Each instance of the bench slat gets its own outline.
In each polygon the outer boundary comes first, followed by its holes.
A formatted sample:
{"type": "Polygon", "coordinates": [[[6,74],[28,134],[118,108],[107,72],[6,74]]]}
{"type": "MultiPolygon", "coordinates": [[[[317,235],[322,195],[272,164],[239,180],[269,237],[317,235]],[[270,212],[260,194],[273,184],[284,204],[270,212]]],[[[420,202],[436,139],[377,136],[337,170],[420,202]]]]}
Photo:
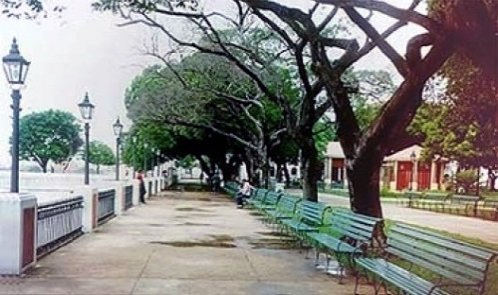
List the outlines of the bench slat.
{"type": "Polygon", "coordinates": [[[446,277],[460,283],[472,285],[478,283],[474,280],[472,280],[467,277],[458,274],[447,270],[447,269],[437,266],[432,263],[426,261],[408,253],[394,248],[388,247],[386,251],[405,260],[412,262],[416,264],[446,277]]]}
{"type": "MultiPolygon", "coordinates": [[[[409,293],[407,294],[425,295],[430,291],[434,284],[398,266],[383,259],[373,258],[357,258],[355,260],[357,264],[375,273],[383,279],[400,288],[409,293]]],[[[437,288],[430,294],[435,295],[449,295],[448,293],[438,288],[437,288]]]]}
{"type": "MultiPolygon", "coordinates": [[[[445,259],[453,254],[450,252],[436,251],[435,252],[433,248],[428,251],[427,252],[428,248],[425,248],[415,241],[411,240],[412,241],[404,240],[406,241],[392,240],[388,242],[390,246],[400,250],[408,252],[419,258],[424,260],[435,265],[435,266],[447,269],[454,273],[465,276],[469,276],[478,281],[478,282],[482,282],[484,278],[484,272],[486,265],[484,265],[484,269],[479,269],[479,267],[469,266],[469,261],[459,260],[461,262],[445,259]],[[440,256],[445,254],[448,256],[440,256]],[[412,246],[416,244],[415,248],[412,246]],[[466,265],[461,264],[464,262],[466,265]]],[[[475,264],[477,262],[474,260],[475,264]]]]}
{"type": "Polygon", "coordinates": [[[495,257],[496,253],[488,249],[483,248],[475,246],[469,244],[445,237],[436,233],[410,226],[402,224],[397,224],[391,228],[391,232],[397,232],[401,234],[411,236],[421,240],[427,241],[427,242],[445,247],[471,255],[488,261],[494,257],[495,257]]]}
{"type": "Polygon", "coordinates": [[[424,251],[433,253],[443,258],[451,261],[458,264],[458,267],[466,267],[477,270],[481,271],[485,271],[487,267],[487,263],[485,260],[477,259],[468,259],[467,256],[462,257],[462,252],[456,252],[451,249],[446,249],[446,250],[436,247],[431,244],[425,243],[421,243],[415,239],[408,239],[404,236],[403,239],[396,239],[395,235],[389,238],[392,239],[390,242],[406,244],[424,251]],[[461,265],[463,262],[463,266],[461,265]]]}

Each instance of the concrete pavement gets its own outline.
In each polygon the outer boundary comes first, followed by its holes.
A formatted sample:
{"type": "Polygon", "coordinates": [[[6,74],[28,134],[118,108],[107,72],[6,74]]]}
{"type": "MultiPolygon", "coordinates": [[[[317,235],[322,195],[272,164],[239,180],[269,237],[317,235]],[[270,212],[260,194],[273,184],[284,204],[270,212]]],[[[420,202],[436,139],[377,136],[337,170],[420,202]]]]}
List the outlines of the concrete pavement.
{"type": "MultiPolygon", "coordinates": [[[[225,196],[206,193],[182,193],[178,192],[151,199],[147,205],[134,208],[104,225],[95,232],[83,236],[39,261],[38,266],[21,278],[0,278],[0,294],[200,294],[204,295],[217,294],[316,294],[349,295],[353,293],[353,278],[347,278],[342,286],[337,283],[337,279],[315,269],[311,259],[305,259],[303,255],[285,243],[248,210],[238,210],[225,196]]],[[[362,286],[361,294],[373,294],[371,287],[362,286]]]]}

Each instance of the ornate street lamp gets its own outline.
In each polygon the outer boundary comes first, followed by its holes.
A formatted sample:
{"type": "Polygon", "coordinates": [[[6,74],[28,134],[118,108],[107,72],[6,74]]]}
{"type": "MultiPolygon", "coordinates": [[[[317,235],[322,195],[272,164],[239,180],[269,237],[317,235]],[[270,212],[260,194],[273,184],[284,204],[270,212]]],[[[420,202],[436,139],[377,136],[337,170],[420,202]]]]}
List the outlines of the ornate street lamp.
{"type": "Polygon", "coordinates": [[[84,184],[89,186],[89,137],[90,125],[89,123],[93,115],[93,111],[95,107],[92,103],[90,103],[88,94],[86,92],[82,102],[78,104],[80,110],[81,116],[85,123],[85,171],[84,184]]]}
{"type": "Polygon", "coordinates": [[[143,145],[144,149],[143,154],[143,162],[144,172],[146,176],[147,174],[147,160],[146,153],[148,148],[148,144],[146,141],[143,145]]]}
{"type": "Polygon", "coordinates": [[[121,139],[123,127],[118,117],[116,121],[113,125],[113,130],[116,137],[116,180],[119,181],[120,163],[120,151],[121,139]]]}
{"type": "Polygon", "coordinates": [[[156,149],[156,159],[157,173],[158,178],[160,175],[160,156],[161,154],[159,149],[156,149]]]}
{"type": "Polygon", "coordinates": [[[154,163],[155,148],[151,148],[150,164],[151,166],[151,177],[154,177],[155,172],[154,163]]]}
{"type": "Polygon", "coordinates": [[[136,136],[132,136],[132,146],[133,144],[132,153],[132,158],[133,164],[132,162],[133,168],[133,178],[135,178],[137,164],[136,166],[136,153],[137,149],[136,146],[137,142],[137,138],[136,136]]]}
{"type": "Polygon", "coordinates": [[[11,97],[13,101],[12,107],[13,111],[12,151],[11,178],[11,186],[10,191],[14,193],[19,193],[19,119],[21,94],[20,90],[24,85],[30,63],[23,58],[20,54],[16,40],[14,37],[9,54],[3,57],[3,68],[8,82],[12,90],[11,97]]]}
{"type": "Polygon", "coordinates": [[[410,180],[409,191],[412,191],[413,189],[414,171],[415,171],[416,157],[415,151],[412,151],[411,156],[410,154],[410,159],[412,163],[412,167],[410,176],[410,180]]]}

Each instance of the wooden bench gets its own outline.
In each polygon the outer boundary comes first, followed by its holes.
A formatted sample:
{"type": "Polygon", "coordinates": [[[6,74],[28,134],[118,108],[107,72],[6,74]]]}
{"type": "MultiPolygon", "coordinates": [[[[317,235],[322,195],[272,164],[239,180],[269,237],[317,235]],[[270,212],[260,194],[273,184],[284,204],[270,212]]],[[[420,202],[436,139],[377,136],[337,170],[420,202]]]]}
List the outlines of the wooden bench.
{"type": "Polygon", "coordinates": [[[446,195],[430,193],[425,193],[415,192],[405,192],[404,197],[408,199],[408,207],[410,208],[427,209],[437,211],[443,211],[444,206],[447,202],[449,196],[447,193],[446,195]]]}
{"type": "Polygon", "coordinates": [[[229,196],[234,197],[239,189],[239,185],[235,182],[227,182],[223,187],[223,189],[229,196]]]}
{"type": "Polygon", "coordinates": [[[451,196],[450,200],[450,204],[445,204],[445,211],[448,211],[450,213],[457,214],[461,215],[462,210],[465,216],[477,216],[477,211],[478,203],[481,199],[481,196],[471,195],[464,195],[456,194],[451,196]]]}
{"type": "Polygon", "coordinates": [[[418,295],[449,295],[448,291],[441,289],[447,287],[473,288],[481,294],[484,292],[489,264],[496,259],[496,253],[491,250],[479,247],[426,230],[403,224],[395,224],[389,229],[385,250],[385,257],[381,258],[359,257],[354,259],[357,271],[355,290],[356,295],[360,276],[369,274],[373,275],[375,295],[383,285],[399,291],[403,294],[418,295]],[[415,273],[413,266],[433,276],[434,280],[426,280],[415,273]],[[392,259],[396,259],[398,263],[404,261],[405,268],[393,263],[392,259]]]}
{"type": "Polygon", "coordinates": [[[498,199],[488,198],[487,198],[482,201],[480,206],[478,208],[478,213],[479,217],[490,220],[498,221],[498,199]]]}
{"type": "Polygon", "coordinates": [[[326,271],[329,268],[330,256],[335,256],[338,262],[338,267],[337,271],[340,275],[340,282],[343,276],[346,264],[345,262],[352,266],[354,256],[363,254],[375,245],[380,246],[383,241],[382,226],[382,219],[359,214],[355,213],[348,209],[340,208],[334,208],[329,221],[330,224],[324,232],[311,232],[306,234],[308,239],[316,252],[315,261],[315,265],[318,265],[320,252],[327,255],[326,271]],[[341,256],[345,255],[346,261],[341,256]]]}
{"type": "Polygon", "coordinates": [[[261,211],[269,210],[275,208],[278,202],[278,201],[282,194],[281,192],[268,191],[265,197],[261,203],[255,204],[255,208],[261,211]]]}
{"type": "Polygon", "coordinates": [[[268,190],[264,189],[256,189],[252,190],[251,198],[246,199],[247,204],[248,204],[253,207],[255,207],[264,202],[264,200],[268,192],[268,190]]]}
{"type": "Polygon", "coordinates": [[[291,234],[295,235],[303,241],[304,241],[306,237],[305,233],[312,231],[318,231],[319,227],[324,225],[324,216],[327,211],[331,210],[330,206],[324,203],[318,202],[313,202],[305,200],[298,203],[297,208],[296,214],[290,219],[281,219],[280,222],[284,230],[291,234]]]}
{"type": "Polygon", "coordinates": [[[281,220],[286,219],[290,219],[294,217],[297,205],[302,199],[297,197],[284,194],[284,195],[280,197],[278,202],[275,208],[270,208],[265,210],[264,213],[266,215],[268,222],[276,224],[281,220]]]}

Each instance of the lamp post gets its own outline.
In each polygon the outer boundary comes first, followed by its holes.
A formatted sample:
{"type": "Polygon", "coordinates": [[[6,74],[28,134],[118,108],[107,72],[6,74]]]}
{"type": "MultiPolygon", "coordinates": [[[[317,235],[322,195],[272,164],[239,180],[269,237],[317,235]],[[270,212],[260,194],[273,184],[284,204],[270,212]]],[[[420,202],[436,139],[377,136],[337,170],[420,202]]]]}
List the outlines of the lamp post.
{"type": "Polygon", "coordinates": [[[95,107],[92,103],[90,103],[88,94],[86,92],[82,102],[78,104],[80,110],[81,116],[85,123],[85,169],[84,184],[89,186],[89,153],[90,155],[89,146],[89,137],[90,125],[89,123],[93,115],[93,111],[95,107]]]}
{"type": "Polygon", "coordinates": [[[12,97],[13,102],[11,106],[13,110],[12,150],[11,179],[11,184],[10,191],[14,193],[19,193],[19,119],[21,94],[20,90],[24,85],[30,63],[23,58],[20,54],[16,40],[14,37],[9,54],[3,57],[3,68],[8,82],[12,90],[11,99],[12,97]]]}
{"type": "Polygon", "coordinates": [[[413,150],[410,156],[410,159],[412,163],[412,167],[410,176],[410,180],[409,191],[412,191],[413,189],[413,185],[414,175],[416,160],[416,155],[414,151],[413,150]]]}
{"type": "Polygon", "coordinates": [[[155,148],[152,148],[151,151],[150,163],[151,167],[151,175],[153,178],[155,174],[154,163],[155,148]]]}
{"type": "Polygon", "coordinates": [[[143,154],[143,164],[145,175],[147,175],[147,161],[146,152],[148,148],[148,143],[145,142],[143,145],[144,149],[143,154]]]}
{"type": "Polygon", "coordinates": [[[160,175],[160,170],[159,166],[160,164],[160,150],[158,149],[156,149],[156,158],[157,174],[158,178],[160,175]]]}
{"type": "Polygon", "coordinates": [[[133,178],[135,178],[136,164],[136,148],[137,138],[136,136],[132,136],[132,142],[133,146],[132,151],[132,158],[133,164],[132,162],[133,168],[133,178]]]}
{"type": "Polygon", "coordinates": [[[118,117],[116,121],[113,125],[113,130],[116,137],[116,181],[119,181],[120,175],[119,177],[120,171],[120,152],[121,138],[123,127],[118,117]]]}

